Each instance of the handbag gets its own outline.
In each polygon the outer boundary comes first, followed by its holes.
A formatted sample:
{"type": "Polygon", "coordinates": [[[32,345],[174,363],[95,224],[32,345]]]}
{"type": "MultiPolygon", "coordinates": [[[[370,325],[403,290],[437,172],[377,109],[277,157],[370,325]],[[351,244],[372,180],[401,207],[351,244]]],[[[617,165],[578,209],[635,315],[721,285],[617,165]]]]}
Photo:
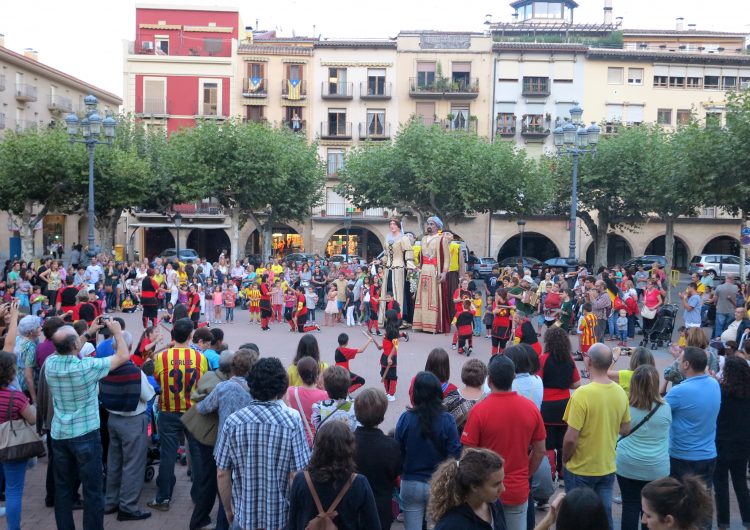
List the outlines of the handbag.
{"type": "Polygon", "coordinates": [[[11,393],[7,413],[7,421],[0,425],[0,461],[7,462],[27,460],[32,458],[45,456],[46,452],[44,444],[32,426],[27,423],[25,419],[11,420],[11,414],[13,407],[13,398],[15,391],[9,389],[11,393]]]}
{"type": "Polygon", "coordinates": [[[646,319],[650,320],[656,317],[657,311],[656,309],[648,308],[647,306],[643,306],[641,310],[641,316],[646,319]]]}
{"type": "Polygon", "coordinates": [[[661,402],[657,402],[655,407],[637,424],[626,434],[622,436],[617,440],[617,445],[621,441],[629,436],[635,432],[647,422],[658,410],[662,404],[661,402]]]}

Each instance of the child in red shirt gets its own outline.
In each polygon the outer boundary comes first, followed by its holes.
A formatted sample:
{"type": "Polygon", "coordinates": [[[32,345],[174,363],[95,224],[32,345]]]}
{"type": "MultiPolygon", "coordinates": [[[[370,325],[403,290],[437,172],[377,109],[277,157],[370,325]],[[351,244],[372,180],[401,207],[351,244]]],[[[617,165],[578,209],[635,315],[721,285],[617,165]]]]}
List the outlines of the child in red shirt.
{"type": "Polygon", "coordinates": [[[382,345],[376,345],[382,352],[380,362],[381,368],[380,372],[382,381],[385,389],[388,401],[395,401],[395,395],[397,380],[397,356],[399,340],[399,323],[398,314],[393,310],[387,310],[385,314],[384,330],[385,334],[382,345]]]}
{"type": "Polygon", "coordinates": [[[365,384],[364,378],[350,371],[349,362],[353,360],[357,354],[362,353],[369,345],[374,340],[370,337],[363,347],[357,349],[348,347],[349,337],[346,333],[341,333],[338,337],[338,342],[339,346],[335,351],[335,364],[344,368],[349,371],[351,382],[348,392],[350,394],[365,384]]]}
{"type": "Polygon", "coordinates": [[[456,315],[456,324],[458,339],[458,353],[463,355],[465,352],[468,357],[471,353],[473,348],[473,337],[474,313],[470,300],[464,300],[461,312],[456,315]],[[465,347],[468,340],[468,348],[465,347]]]}

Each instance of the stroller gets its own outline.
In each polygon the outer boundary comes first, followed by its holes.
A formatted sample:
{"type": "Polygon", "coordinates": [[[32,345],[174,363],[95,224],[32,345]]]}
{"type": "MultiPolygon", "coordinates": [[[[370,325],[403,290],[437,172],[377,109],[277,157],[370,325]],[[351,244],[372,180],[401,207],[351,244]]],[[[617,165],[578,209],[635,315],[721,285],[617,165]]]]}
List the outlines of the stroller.
{"type": "Polygon", "coordinates": [[[643,339],[640,343],[641,346],[646,346],[650,341],[651,345],[651,349],[659,348],[671,345],[675,322],[678,311],[678,307],[673,304],[665,304],[659,308],[656,318],[653,325],[650,329],[644,331],[643,339]]]}

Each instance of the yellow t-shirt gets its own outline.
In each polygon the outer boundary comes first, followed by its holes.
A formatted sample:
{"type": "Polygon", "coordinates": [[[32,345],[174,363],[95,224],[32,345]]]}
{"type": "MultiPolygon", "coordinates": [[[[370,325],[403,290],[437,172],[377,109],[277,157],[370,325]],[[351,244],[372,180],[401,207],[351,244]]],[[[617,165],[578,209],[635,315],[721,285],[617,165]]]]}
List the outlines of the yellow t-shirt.
{"type": "Polygon", "coordinates": [[[634,371],[630,370],[619,370],[619,384],[625,391],[629,397],[630,385],[631,381],[634,371]]]}
{"type": "Polygon", "coordinates": [[[256,280],[258,284],[262,283],[262,275],[266,273],[266,269],[264,268],[259,268],[255,270],[256,274],[256,280]]]}
{"type": "Polygon", "coordinates": [[[414,260],[415,263],[419,263],[420,254],[421,250],[421,245],[419,244],[414,244],[412,248],[413,252],[414,260]]]}
{"type": "Polygon", "coordinates": [[[477,317],[481,317],[482,315],[482,308],[483,302],[481,298],[478,299],[474,299],[473,298],[472,303],[475,309],[475,316],[477,317]]]}
{"type": "MultiPolygon", "coordinates": [[[[299,375],[296,365],[292,364],[287,369],[289,380],[289,386],[302,386],[303,384],[301,377],[299,375]]],[[[320,361],[319,364],[319,374],[322,374],[328,366],[326,362],[320,361]]]]}
{"type": "Polygon", "coordinates": [[[282,273],[284,269],[283,268],[281,265],[273,265],[271,268],[275,275],[278,275],[282,273]]]}
{"type": "Polygon", "coordinates": [[[456,241],[451,242],[449,247],[450,259],[449,271],[459,271],[459,264],[460,244],[456,241]]]}
{"type": "Polygon", "coordinates": [[[616,472],[615,451],[621,423],[630,421],[629,403],[627,395],[620,385],[614,383],[606,384],[592,382],[575,390],[568,402],[563,419],[570,427],[580,432],[575,452],[565,467],[573,473],[584,476],[602,476],[616,472]]]}

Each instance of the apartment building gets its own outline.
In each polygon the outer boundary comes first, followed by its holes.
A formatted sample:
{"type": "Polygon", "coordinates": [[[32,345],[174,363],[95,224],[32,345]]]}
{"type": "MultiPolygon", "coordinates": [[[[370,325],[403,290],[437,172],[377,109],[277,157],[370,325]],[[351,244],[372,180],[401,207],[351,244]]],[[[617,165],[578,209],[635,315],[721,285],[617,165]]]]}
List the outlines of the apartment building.
{"type": "MultiPolygon", "coordinates": [[[[31,129],[53,126],[62,121],[68,113],[85,110],[83,99],[90,93],[98,98],[100,112],[116,114],[122,102],[118,96],[40,62],[38,53],[30,48],[20,54],[4,46],[4,38],[0,34],[0,139],[6,131],[24,132],[31,129]]],[[[72,214],[68,215],[53,212],[45,216],[35,232],[35,247],[38,253],[54,244],[63,244],[68,252],[71,244],[85,240],[88,227],[85,215],[72,214]]],[[[6,212],[0,212],[0,222],[5,234],[0,239],[0,257],[21,256],[21,246],[18,228],[6,212]]]]}

